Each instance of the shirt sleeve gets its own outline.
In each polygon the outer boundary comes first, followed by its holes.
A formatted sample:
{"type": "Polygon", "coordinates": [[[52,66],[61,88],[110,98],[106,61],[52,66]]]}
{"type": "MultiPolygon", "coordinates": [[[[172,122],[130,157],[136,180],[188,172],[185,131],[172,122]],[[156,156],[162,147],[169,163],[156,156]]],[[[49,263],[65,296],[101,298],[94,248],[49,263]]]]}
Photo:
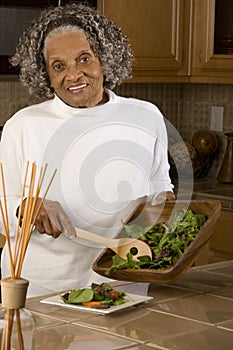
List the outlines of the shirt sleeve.
{"type": "Polygon", "coordinates": [[[171,182],[169,172],[170,166],[168,160],[168,143],[167,130],[163,118],[160,119],[160,124],[157,130],[157,134],[155,139],[154,150],[154,158],[151,171],[151,182],[153,186],[153,194],[150,200],[153,200],[160,192],[167,191],[173,191],[174,186],[171,182]]]}

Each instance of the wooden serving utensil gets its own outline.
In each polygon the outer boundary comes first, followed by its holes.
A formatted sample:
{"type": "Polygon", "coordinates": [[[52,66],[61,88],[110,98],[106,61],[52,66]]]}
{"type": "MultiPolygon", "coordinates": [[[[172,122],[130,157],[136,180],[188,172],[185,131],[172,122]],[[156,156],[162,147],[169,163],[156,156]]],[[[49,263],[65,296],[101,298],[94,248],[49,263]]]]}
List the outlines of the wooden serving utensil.
{"type": "Polygon", "coordinates": [[[103,237],[97,234],[92,233],[83,229],[75,227],[76,233],[76,237],[85,240],[89,241],[104,247],[109,248],[112,250],[117,254],[124,259],[126,259],[127,252],[128,254],[132,248],[136,248],[137,250],[134,255],[134,261],[135,259],[136,261],[139,256],[150,256],[151,259],[152,257],[152,253],[150,247],[144,242],[140,240],[132,238],[124,238],[114,239],[103,237]]]}

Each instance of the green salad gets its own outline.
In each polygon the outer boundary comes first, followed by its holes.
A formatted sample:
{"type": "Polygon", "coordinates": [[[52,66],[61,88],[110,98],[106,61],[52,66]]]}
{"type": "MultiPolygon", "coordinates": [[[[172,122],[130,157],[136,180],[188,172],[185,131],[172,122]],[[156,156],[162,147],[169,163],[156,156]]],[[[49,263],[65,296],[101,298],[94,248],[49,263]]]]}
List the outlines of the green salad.
{"type": "Polygon", "coordinates": [[[68,292],[64,294],[60,295],[60,297],[65,303],[70,304],[77,304],[86,307],[102,309],[106,309],[112,306],[117,306],[123,304],[125,301],[126,293],[124,292],[113,289],[108,283],[104,283],[100,284],[92,283],[91,287],[89,288],[78,289],[68,292]]]}
{"type": "Polygon", "coordinates": [[[167,222],[159,222],[144,228],[136,224],[129,225],[123,224],[126,235],[133,238],[139,239],[145,242],[150,246],[152,253],[152,259],[148,256],[139,257],[137,261],[133,260],[134,254],[132,250],[127,254],[127,259],[123,259],[117,254],[113,256],[113,262],[110,268],[106,271],[106,275],[109,276],[113,274],[120,269],[167,269],[174,265],[190,244],[195,238],[198,232],[207,219],[204,214],[195,214],[191,209],[184,209],[179,212],[167,222]]]}

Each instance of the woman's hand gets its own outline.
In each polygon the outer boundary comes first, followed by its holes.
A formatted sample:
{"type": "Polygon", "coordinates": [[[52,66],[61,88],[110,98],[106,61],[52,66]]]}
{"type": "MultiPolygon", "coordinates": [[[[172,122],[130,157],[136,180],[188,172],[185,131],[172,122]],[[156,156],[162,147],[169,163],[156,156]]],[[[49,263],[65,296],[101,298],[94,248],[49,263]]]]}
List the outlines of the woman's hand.
{"type": "MultiPolygon", "coordinates": [[[[35,221],[35,227],[39,233],[53,236],[55,238],[59,237],[61,233],[64,233],[67,237],[71,239],[75,237],[75,230],[68,216],[67,216],[59,202],[56,201],[46,200],[43,201],[42,206],[41,203],[42,199],[38,198],[35,210],[35,214],[41,204],[41,207],[35,221]]],[[[22,218],[24,213],[26,202],[26,200],[24,200],[22,205],[21,214],[22,218]]]]}
{"type": "Polygon", "coordinates": [[[160,192],[157,196],[152,199],[151,205],[159,205],[165,202],[165,201],[169,201],[177,199],[176,198],[175,194],[171,191],[162,191],[164,192],[160,192]]]}

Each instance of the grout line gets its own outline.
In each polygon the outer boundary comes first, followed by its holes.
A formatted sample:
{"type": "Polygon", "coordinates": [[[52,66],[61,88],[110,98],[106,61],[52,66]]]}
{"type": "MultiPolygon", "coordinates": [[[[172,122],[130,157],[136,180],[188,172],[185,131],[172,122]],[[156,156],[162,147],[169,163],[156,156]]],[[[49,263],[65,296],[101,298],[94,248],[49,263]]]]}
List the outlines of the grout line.
{"type": "Polygon", "coordinates": [[[151,348],[155,348],[157,350],[169,350],[169,349],[162,346],[156,343],[155,344],[153,343],[147,342],[149,343],[145,343],[145,345],[150,347],[151,348]]]}
{"type": "Polygon", "coordinates": [[[171,316],[177,318],[186,320],[196,322],[194,323],[198,323],[213,327],[216,325],[211,323],[210,323],[194,319],[190,319],[190,318],[184,316],[178,315],[163,311],[155,309],[147,308],[148,310],[159,313],[171,316]]]}
{"type": "Polygon", "coordinates": [[[223,326],[217,326],[218,329],[222,329],[228,331],[233,332],[233,329],[228,328],[223,326]]]}
{"type": "Polygon", "coordinates": [[[213,296],[221,299],[233,301],[233,298],[229,297],[222,296],[220,295],[214,294],[214,292],[210,293],[212,292],[208,293],[205,294],[208,296],[213,296]]]}

